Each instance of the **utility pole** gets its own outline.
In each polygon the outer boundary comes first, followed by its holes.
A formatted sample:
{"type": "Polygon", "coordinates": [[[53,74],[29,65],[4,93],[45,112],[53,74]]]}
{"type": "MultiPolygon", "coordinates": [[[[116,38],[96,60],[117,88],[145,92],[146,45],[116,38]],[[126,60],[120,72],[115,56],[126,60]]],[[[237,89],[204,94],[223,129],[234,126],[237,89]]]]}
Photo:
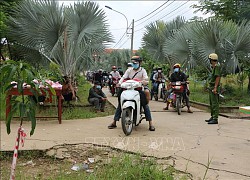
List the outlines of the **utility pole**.
{"type": "Polygon", "coordinates": [[[134,32],[134,18],[132,21],[132,26],[131,39],[131,58],[133,55],[133,46],[134,32]]]}

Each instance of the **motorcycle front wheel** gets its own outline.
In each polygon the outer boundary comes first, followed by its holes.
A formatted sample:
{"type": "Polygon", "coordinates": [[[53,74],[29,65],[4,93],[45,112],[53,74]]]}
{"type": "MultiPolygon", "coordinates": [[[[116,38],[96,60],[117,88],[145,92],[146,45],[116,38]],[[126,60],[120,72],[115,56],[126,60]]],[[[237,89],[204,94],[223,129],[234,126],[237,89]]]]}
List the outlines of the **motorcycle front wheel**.
{"type": "Polygon", "coordinates": [[[176,100],[176,108],[179,116],[180,114],[181,116],[181,100],[182,99],[178,98],[176,100]]]}
{"type": "Polygon", "coordinates": [[[126,136],[130,135],[132,131],[133,127],[133,121],[132,112],[132,108],[126,108],[122,111],[121,122],[123,131],[126,136]]]}

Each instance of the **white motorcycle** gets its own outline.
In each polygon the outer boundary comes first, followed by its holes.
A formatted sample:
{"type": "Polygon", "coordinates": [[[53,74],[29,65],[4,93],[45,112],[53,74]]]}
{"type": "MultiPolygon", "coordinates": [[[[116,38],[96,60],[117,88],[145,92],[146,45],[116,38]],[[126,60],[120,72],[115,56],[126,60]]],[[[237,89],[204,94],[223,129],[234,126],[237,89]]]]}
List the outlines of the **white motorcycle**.
{"type": "Polygon", "coordinates": [[[154,92],[154,97],[157,102],[159,99],[163,99],[163,100],[165,103],[167,98],[166,95],[165,80],[163,79],[162,78],[158,86],[157,92],[154,92]]]}
{"type": "Polygon", "coordinates": [[[142,84],[141,82],[134,79],[135,80],[128,80],[124,82],[121,84],[121,88],[123,88],[124,89],[122,93],[121,92],[120,100],[122,112],[121,119],[122,128],[125,135],[130,135],[132,131],[134,125],[137,126],[138,126],[145,117],[142,116],[141,109],[142,108],[141,106],[140,95],[138,91],[135,89],[142,89],[142,84]]]}

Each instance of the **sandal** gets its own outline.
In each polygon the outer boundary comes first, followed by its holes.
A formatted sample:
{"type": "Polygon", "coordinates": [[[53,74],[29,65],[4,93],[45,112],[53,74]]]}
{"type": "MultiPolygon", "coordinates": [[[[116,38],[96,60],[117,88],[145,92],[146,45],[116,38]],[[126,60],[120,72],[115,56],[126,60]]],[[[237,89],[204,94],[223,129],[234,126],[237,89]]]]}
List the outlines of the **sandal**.
{"type": "Polygon", "coordinates": [[[155,131],[155,127],[154,126],[150,126],[149,129],[151,131],[155,131]]]}
{"type": "Polygon", "coordinates": [[[108,129],[113,129],[117,127],[117,126],[112,123],[112,125],[111,123],[108,127],[108,129]]]}

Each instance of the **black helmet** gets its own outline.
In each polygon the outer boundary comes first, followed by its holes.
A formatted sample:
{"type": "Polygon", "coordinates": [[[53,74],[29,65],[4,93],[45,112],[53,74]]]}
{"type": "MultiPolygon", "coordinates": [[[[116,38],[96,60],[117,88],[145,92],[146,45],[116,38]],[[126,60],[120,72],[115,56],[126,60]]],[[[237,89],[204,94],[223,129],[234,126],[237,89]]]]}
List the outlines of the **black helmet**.
{"type": "Polygon", "coordinates": [[[134,56],[130,59],[132,60],[140,62],[142,61],[142,58],[139,56],[134,56]]]}

